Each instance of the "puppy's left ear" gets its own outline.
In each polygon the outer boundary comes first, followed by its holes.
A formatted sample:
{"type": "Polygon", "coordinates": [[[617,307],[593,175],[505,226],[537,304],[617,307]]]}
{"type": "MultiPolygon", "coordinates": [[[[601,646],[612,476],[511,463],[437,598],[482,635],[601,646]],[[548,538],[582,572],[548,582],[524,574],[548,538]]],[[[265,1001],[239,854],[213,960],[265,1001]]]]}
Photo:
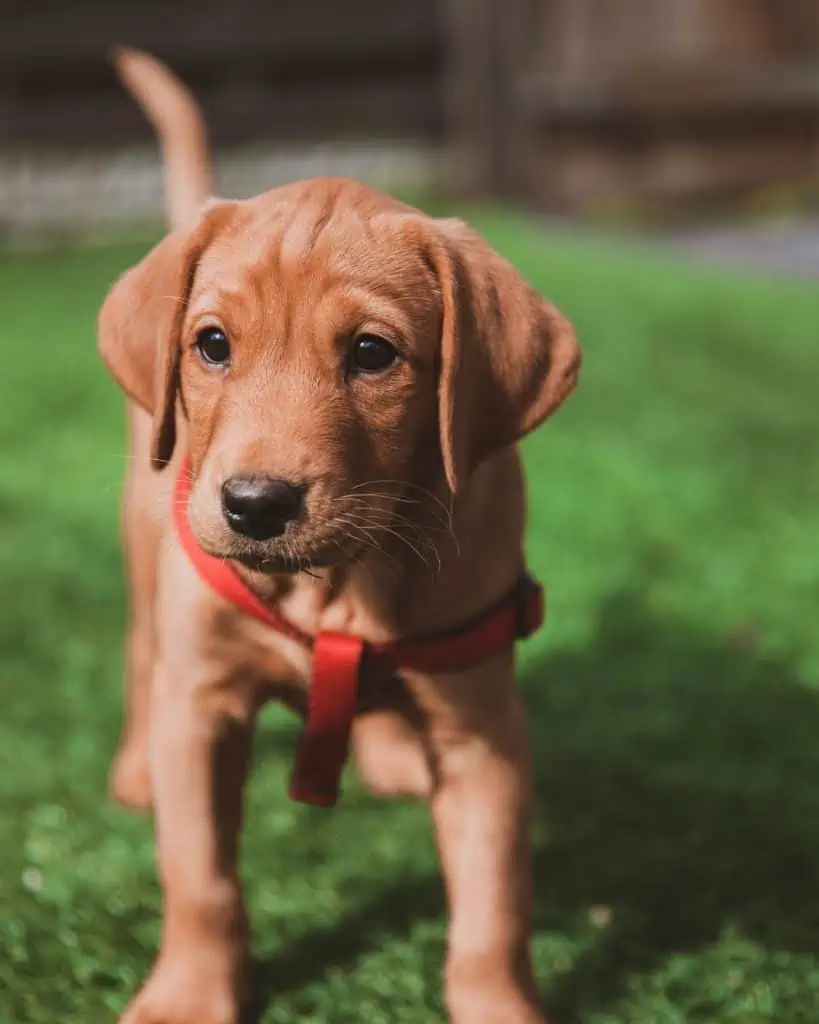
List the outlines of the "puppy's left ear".
{"type": "Polygon", "coordinates": [[[190,291],[197,266],[207,247],[233,214],[236,204],[213,201],[206,205],[197,224],[189,229],[179,229],[168,235],[138,264],[122,275],[110,289],[98,316],[98,348],[112,375],[126,394],[153,416],[152,461],[156,469],[169,463],[174,448],[176,400],[179,383],[180,337],[190,291]]]}
{"type": "Polygon", "coordinates": [[[553,413],[576,386],[582,355],[572,327],[556,307],[539,295],[505,259],[461,220],[431,220],[429,255],[440,285],[442,313],[439,390],[439,426],[442,457],[447,480],[453,493],[463,486],[470,473],[489,455],[526,435],[553,413]]]}

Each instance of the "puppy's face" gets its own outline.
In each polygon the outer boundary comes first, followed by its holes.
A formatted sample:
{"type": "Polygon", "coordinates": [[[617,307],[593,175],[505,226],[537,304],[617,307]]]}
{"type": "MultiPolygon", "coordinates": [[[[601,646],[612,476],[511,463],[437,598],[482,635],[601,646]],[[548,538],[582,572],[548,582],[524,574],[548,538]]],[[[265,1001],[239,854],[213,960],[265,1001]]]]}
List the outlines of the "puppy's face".
{"type": "Polygon", "coordinates": [[[101,353],[126,391],[155,413],[155,462],[168,462],[174,442],[174,411],[178,406],[187,422],[188,464],[193,479],[189,515],[197,540],[210,553],[272,572],[347,561],[406,518],[410,495],[446,482],[454,492],[483,458],[527,432],[551,412],[574,385],[580,354],[567,322],[461,222],[438,222],[354,182],[321,180],[281,189],[244,203],[213,203],[192,232],[170,236],[112,289],[99,320],[101,353]]]}
{"type": "Polygon", "coordinates": [[[436,459],[436,399],[440,303],[433,271],[407,239],[400,213],[364,208],[330,193],[303,197],[291,205],[259,205],[240,211],[201,256],[193,277],[179,341],[179,389],[187,416],[190,466],[194,479],[189,514],[194,531],[205,550],[274,571],[308,565],[326,565],[352,556],[389,526],[407,485],[430,479],[436,459]]]}

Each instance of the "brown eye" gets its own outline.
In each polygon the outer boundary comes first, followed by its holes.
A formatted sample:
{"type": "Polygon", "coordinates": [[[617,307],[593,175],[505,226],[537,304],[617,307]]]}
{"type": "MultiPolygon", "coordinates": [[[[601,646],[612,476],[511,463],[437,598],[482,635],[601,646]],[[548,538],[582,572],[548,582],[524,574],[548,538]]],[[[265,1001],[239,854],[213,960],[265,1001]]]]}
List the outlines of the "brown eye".
{"type": "Polygon", "coordinates": [[[398,360],[398,353],[394,346],[384,339],[377,336],[364,334],[356,338],[351,347],[349,359],[349,373],[354,374],[375,374],[390,368],[398,360]]]}
{"type": "Polygon", "coordinates": [[[195,344],[201,358],[206,365],[221,368],[226,367],[230,361],[230,346],[226,335],[222,329],[217,327],[208,327],[203,329],[198,333],[195,344]]]}

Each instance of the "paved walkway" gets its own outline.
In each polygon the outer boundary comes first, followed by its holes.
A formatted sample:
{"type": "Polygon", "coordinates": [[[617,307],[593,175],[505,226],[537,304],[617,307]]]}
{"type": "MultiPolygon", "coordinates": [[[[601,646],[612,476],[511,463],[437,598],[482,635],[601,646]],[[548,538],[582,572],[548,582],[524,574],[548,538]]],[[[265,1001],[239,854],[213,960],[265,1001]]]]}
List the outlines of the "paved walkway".
{"type": "Polygon", "coordinates": [[[699,260],[743,268],[819,278],[819,216],[800,220],[792,219],[747,226],[716,226],[685,230],[672,234],[669,239],[672,247],[699,260]]]}
{"type": "Polygon", "coordinates": [[[580,234],[614,243],[657,251],[664,249],[699,262],[750,271],[807,278],[819,278],[819,214],[810,216],[739,224],[712,224],[666,231],[620,231],[579,224],[568,218],[552,215],[545,217],[542,222],[546,230],[556,234],[580,234]]]}

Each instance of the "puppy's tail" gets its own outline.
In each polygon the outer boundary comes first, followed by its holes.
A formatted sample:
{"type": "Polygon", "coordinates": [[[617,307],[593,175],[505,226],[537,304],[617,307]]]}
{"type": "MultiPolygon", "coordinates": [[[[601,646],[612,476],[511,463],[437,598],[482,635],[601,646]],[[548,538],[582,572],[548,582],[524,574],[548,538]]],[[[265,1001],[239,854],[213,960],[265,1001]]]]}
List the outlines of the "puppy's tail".
{"type": "Polygon", "coordinates": [[[131,48],[119,47],[112,52],[112,60],[120,79],[142,109],[156,131],[163,155],[166,217],[171,230],[194,222],[203,203],[212,193],[212,175],[206,127],[199,106],[190,90],[163,63],[149,55],[131,48]]]}

